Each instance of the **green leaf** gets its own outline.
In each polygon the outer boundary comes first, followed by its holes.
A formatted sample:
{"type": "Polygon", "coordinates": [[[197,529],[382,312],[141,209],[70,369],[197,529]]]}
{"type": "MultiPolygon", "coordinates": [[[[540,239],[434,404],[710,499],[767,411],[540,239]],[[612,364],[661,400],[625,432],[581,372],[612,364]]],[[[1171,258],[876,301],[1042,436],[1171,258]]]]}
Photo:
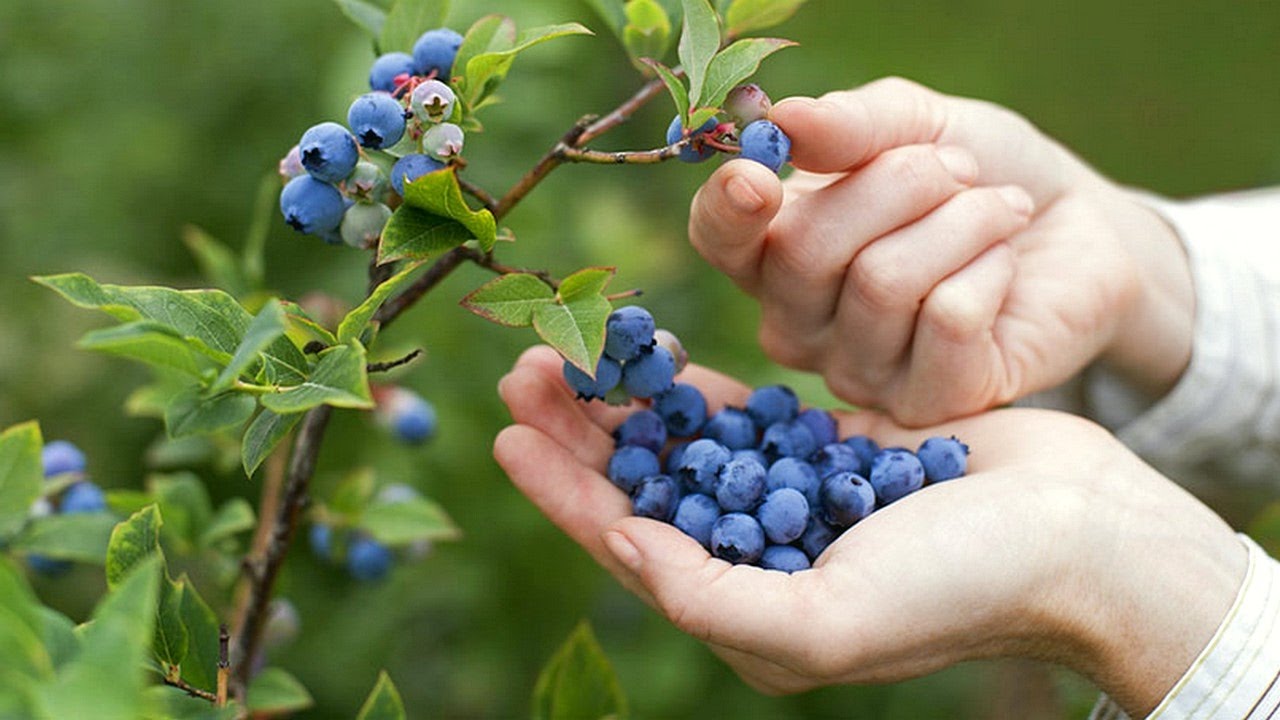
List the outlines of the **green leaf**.
{"type": "Polygon", "coordinates": [[[575,366],[593,376],[598,359],[603,350],[607,318],[612,308],[609,302],[601,295],[579,297],[571,302],[550,304],[539,306],[534,310],[534,327],[539,336],[575,366]]]}
{"type": "Polygon", "coordinates": [[[712,61],[707,73],[701,105],[711,108],[719,107],[733,88],[755,73],[763,59],[782,49],[795,46],[794,42],[785,39],[769,38],[754,38],[737,41],[718,54],[712,61]]]}
{"type": "Polygon", "coordinates": [[[78,655],[80,642],[75,633],[75,624],[67,617],[61,613],[46,606],[40,606],[38,610],[43,623],[42,638],[54,668],[59,668],[73,659],[78,655]]]}
{"type": "Polygon", "coordinates": [[[739,36],[745,33],[777,25],[789,19],[806,0],[735,0],[726,13],[727,33],[732,36],[739,36]]]}
{"type": "Polygon", "coordinates": [[[163,527],[167,537],[179,539],[188,550],[196,546],[198,538],[209,524],[213,514],[212,503],[203,481],[189,471],[168,475],[155,475],[149,478],[148,485],[157,503],[160,515],[164,520],[163,527]]]}
{"type": "Polygon", "coordinates": [[[424,497],[392,503],[374,503],[365,508],[359,526],[380,542],[391,547],[407,546],[423,540],[436,541],[458,539],[462,534],[440,505],[424,497]]]}
{"type": "Polygon", "coordinates": [[[7,538],[20,529],[25,522],[32,503],[40,496],[43,477],[43,468],[41,458],[42,440],[38,423],[28,422],[10,427],[0,434],[0,539],[7,538]]]}
{"type": "Polygon", "coordinates": [[[109,589],[115,589],[136,565],[140,564],[150,556],[159,552],[159,531],[162,523],[158,508],[154,503],[133,514],[130,518],[116,525],[110,536],[106,556],[106,578],[109,589]]]}
{"type": "Polygon", "coordinates": [[[42,607],[20,571],[6,558],[0,556],[0,656],[4,661],[0,666],[26,679],[41,679],[49,677],[53,668],[53,662],[44,644],[45,626],[41,613],[42,607]]]}
{"type": "Polygon", "coordinates": [[[422,266],[423,262],[411,262],[399,273],[377,286],[364,302],[345,316],[338,327],[337,340],[341,345],[354,340],[359,340],[375,314],[385,301],[409,284],[415,271],[422,266]]]}
{"type": "Polygon", "coordinates": [[[262,404],[267,409],[280,414],[299,413],[320,405],[327,405],[344,408],[371,409],[374,405],[370,392],[366,368],[367,364],[366,353],[362,345],[354,343],[336,346],[321,353],[310,380],[300,385],[289,388],[277,394],[268,394],[261,397],[262,404]]]}
{"type": "Polygon", "coordinates": [[[290,327],[290,332],[305,336],[301,338],[295,338],[300,346],[305,346],[308,341],[313,339],[322,341],[326,346],[339,344],[334,334],[315,320],[300,306],[293,302],[282,300],[281,304],[286,313],[286,320],[290,327]]]}
{"type": "Polygon", "coordinates": [[[197,541],[199,546],[207,548],[212,547],[221,540],[254,528],[256,524],[256,519],[252,506],[243,498],[232,498],[222,505],[210,521],[208,525],[197,541]]]}
{"type": "Polygon", "coordinates": [[[199,594],[189,578],[183,577],[180,581],[183,587],[179,612],[188,637],[188,652],[181,668],[181,677],[194,687],[212,691],[216,688],[220,627],[217,617],[199,594]]]}
{"type": "Polygon", "coordinates": [[[689,126],[694,128],[701,127],[707,121],[717,114],[717,109],[713,107],[709,107],[700,109],[692,113],[689,122],[689,126]]]}
{"type": "MultiPolygon", "coordinates": [[[[662,59],[668,51],[671,37],[671,23],[666,11],[656,0],[630,0],[625,8],[628,23],[623,30],[623,43],[633,61],[637,63],[643,58],[662,59]]],[[[638,65],[643,68],[643,64],[638,65]]]]}
{"type": "Polygon", "coordinates": [[[534,310],[537,306],[554,302],[555,292],[535,275],[524,273],[511,273],[499,277],[486,283],[463,298],[460,304],[470,311],[494,323],[511,327],[527,327],[532,325],[534,310]]]}
{"type": "Polygon", "coordinates": [[[380,239],[378,261],[382,263],[405,259],[426,260],[437,256],[462,244],[473,237],[470,231],[458,222],[403,204],[395,211],[385,227],[380,239]]]}
{"type": "Polygon", "coordinates": [[[247,706],[251,711],[266,713],[282,713],[295,712],[306,709],[314,705],[314,700],[304,686],[288,672],[278,667],[268,667],[261,671],[251,682],[247,696],[247,706]]]}
{"type": "Polygon", "coordinates": [[[302,418],[301,414],[292,413],[283,415],[264,409],[256,417],[244,434],[241,449],[242,462],[246,475],[251,477],[261,464],[302,418]]]}
{"type": "Polygon", "coordinates": [[[379,7],[363,0],[334,0],[345,16],[375,39],[381,38],[387,18],[387,13],[379,7]]]}
{"type": "Polygon", "coordinates": [[[73,561],[100,565],[104,563],[109,539],[117,521],[112,514],[104,512],[49,515],[31,521],[13,541],[11,547],[15,550],[29,554],[36,554],[52,559],[73,561]]]}
{"type": "Polygon", "coordinates": [[[247,329],[231,360],[211,386],[206,390],[206,395],[213,395],[232,387],[239,376],[257,362],[259,354],[264,352],[284,334],[286,329],[285,313],[278,301],[273,299],[268,301],[253,319],[247,329]]]}
{"type": "MultiPolygon", "coordinates": [[[[472,58],[488,52],[502,52],[515,46],[517,38],[517,29],[513,20],[505,15],[491,14],[480,18],[467,31],[455,59],[454,67],[464,71],[472,58]]],[[[461,85],[460,90],[465,88],[466,80],[465,75],[461,75],[455,79],[461,85]]]]}
{"type": "Polygon", "coordinates": [[[168,436],[174,439],[201,434],[208,434],[239,427],[251,418],[257,403],[253,396],[232,392],[228,392],[210,398],[204,397],[201,388],[196,384],[187,390],[173,397],[166,409],[164,419],[168,436]]]}
{"type": "Polygon", "coordinates": [[[708,67],[720,47],[721,37],[718,16],[706,0],[683,0],[684,16],[682,32],[678,47],[679,57],[690,83],[689,94],[691,106],[696,108],[702,105],[702,90],[708,67]]]}
{"type": "Polygon", "coordinates": [[[250,285],[244,276],[240,263],[240,259],[225,245],[197,226],[187,226],[183,229],[182,238],[184,243],[195,258],[203,276],[214,286],[224,290],[237,297],[243,297],[249,293],[250,285]]]}
{"type": "Polygon", "coordinates": [[[162,569],[162,574],[153,645],[153,651],[156,659],[166,667],[180,667],[188,652],[189,644],[187,629],[183,622],[181,609],[184,586],[169,579],[162,569]]]}
{"type": "Polygon", "coordinates": [[[449,0],[396,0],[387,13],[381,34],[380,48],[381,52],[400,51],[410,51],[419,36],[425,31],[441,27],[449,10],[449,0]]]}
{"type": "Polygon", "coordinates": [[[278,200],[281,188],[279,175],[272,170],[264,174],[259,184],[251,222],[242,253],[242,261],[243,273],[250,291],[258,291],[263,287],[265,274],[265,248],[271,230],[278,222],[278,200]]]}
{"type": "Polygon", "coordinates": [[[78,347],[141,362],[155,367],[174,370],[196,378],[201,377],[200,349],[187,341],[170,327],[153,321],[142,320],[89,332],[76,343],[78,347]]]}
{"type": "Polygon", "coordinates": [[[397,689],[385,670],[380,672],[377,682],[358,713],[356,720],[405,720],[406,716],[402,701],[397,689]]]}
{"type": "Polygon", "coordinates": [[[526,50],[549,40],[572,35],[593,35],[590,30],[578,23],[566,23],[535,28],[521,33],[514,46],[508,49],[482,53],[471,58],[467,61],[460,88],[469,106],[476,107],[499,86],[508,73],[517,55],[526,50]]]}
{"type": "Polygon", "coordinates": [[[338,515],[353,518],[359,518],[369,504],[375,490],[376,478],[372,470],[368,468],[359,468],[346,475],[333,492],[327,509],[338,515]]]}
{"type": "Polygon", "coordinates": [[[668,68],[660,62],[647,58],[640,61],[654,70],[667,88],[672,97],[678,113],[684,122],[685,127],[689,127],[688,119],[690,108],[688,91],[681,80],[668,68]]]}
{"type": "Polygon", "coordinates": [[[149,705],[151,714],[145,716],[147,720],[238,720],[244,717],[243,707],[233,701],[228,702],[227,706],[218,708],[204,698],[193,697],[170,687],[159,685],[152,685],[146,689],[144,696],[149,705]]]}
{"type": "Polygon", "coordinates": [[[570,303],[591,296],[601,295],[616,273],[616,268],[610,267],[594,267],[580,270],[565,278],[560,285],[558,295],[561,302],[570,303]]]}
{"type": "Polygon", "coordinates": [[[621,39],[624,26],[628,23],[623,0],[585,0],[587,2],[611,31],[621,39]]]}
{"type": "Polygon", "coordinates": [[[628,713],[627,701],[614,671],[586,621],[580,623],[565,643],[556,652],[541,672],[534,691],[533,720],[568,720],[584,718],[625,718],[628,713]]]}
{"type": "Polygon", "coordinates": [[[496,222],[492,214],[487,209],[473,210],[466,203],[456,175],[456,168],[448,167],[442,170],[432,172],[405,184],[405,205],[460,223],[479,242],[482,249],[489,252],[496,244],[496,222]]]}

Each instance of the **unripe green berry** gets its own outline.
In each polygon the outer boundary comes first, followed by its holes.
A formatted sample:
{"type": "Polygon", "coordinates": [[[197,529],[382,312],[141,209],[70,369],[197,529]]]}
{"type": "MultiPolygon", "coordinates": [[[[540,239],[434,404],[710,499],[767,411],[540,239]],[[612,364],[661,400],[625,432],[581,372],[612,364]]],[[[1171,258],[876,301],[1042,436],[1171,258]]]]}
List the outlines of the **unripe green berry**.
{"type": "Polygon", "coordinates": [[[430,127],[425,133],[422,144],[424,151],[433,156],[443,160],[447,160],[460,154],[463,148],[465,135],[461,127],[455,124],[446,122],[430,127]]]}
{"type": "Polygon", "coordinates": [[[368,248],[378,241],[393,213],[388,206],[380,203],[365,203],[361,202],[354,205],[345,212],[340,229],[342,240],[347,245],[358,248],[368,248]]]}
{"type": "Polygon", "coordinates": [[[375,163],[363,161],[358,162],[353,172],[343,183],[341,188],[347,196],[357,200],[380,201],[385,199],[390,189],[390,179],[375,163]]]}
{"type": "Polygon", "coordinates": [[[410,98],[410,107],[416,117],[423,122],[438,123],[447,120],[452,116],[456,102],[456,96],[450,87],[444,83],[437,80],[428,80],[418,85],[413,91],[410,98]]]}

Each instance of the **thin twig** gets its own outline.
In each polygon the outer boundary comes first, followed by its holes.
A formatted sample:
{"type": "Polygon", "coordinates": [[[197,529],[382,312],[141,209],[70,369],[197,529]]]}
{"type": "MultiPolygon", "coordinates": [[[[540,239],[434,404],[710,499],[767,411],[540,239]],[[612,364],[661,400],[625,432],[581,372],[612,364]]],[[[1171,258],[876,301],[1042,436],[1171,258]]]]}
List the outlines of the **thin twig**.
{"type": "Polygon", "coordinates": [[[215,700],[215,705],[220,708],[225,707],[228,699],[228,683],[230,670],[229,651],[230,635],[226,623],[220,625],[219,632],[219,655],[217,677],[217,690],[215,700]]]}
{"type": "Polygon", "coordinates": [[[548,175],[563,162],[558,152],[565,147],[577,147],[583,134],[598,122],[596,116],[589,115],[580,118],[570,130],[566,132],[552,148],[548,150],[529,172],[499,200],[493,212],[496,219],[500,219],[510,212],[521,200],[548,175]]]}
{"type": "Polygon", "coordinates": [[[190,685],[185,681],[180,678],[172,678],[166,677],[162,679],[164,684],[182,691],[192,697],[203,699],[212,703],[217,703],[218,698],[216,694],[190,685]]]}
{"type": "Polygon", "coordinates": [[[460,188],[465,192],[481,202],[490,212],[494,212],[498,206],[498,199],[488,192],[479,186],[465,179],[458,173],[457,178],[460,188]]]}
{"type": "Polygon", "coordinates": [[[423,349],[416,349],[402,357],[392,361],[373,363],[368,364],[366,369],[367,373],[371,374],[387,372],[398,367],[409,364],[423,353],[423,349]]]}
{"type": "Polygon", "coordinates": [[[645,151],[625,151],[613,152],[574,148],[565,146],[558,149],[556,157],[565,162],[617,165],[641,165],[661,163],[678,157],[682,148],[691,141],[682,140],[676,144],[645,151]]]}
{"type": "Polygon", "coordinates": [[[471,248],[462,248],[465,258],[478,266],[500,275],[513,274],[527,274],[535,276],[554,291],[558,291],[560,282],[546,270],[531,269],[511,266],[498,262],[491,253],[487,253],[471,248]]]}

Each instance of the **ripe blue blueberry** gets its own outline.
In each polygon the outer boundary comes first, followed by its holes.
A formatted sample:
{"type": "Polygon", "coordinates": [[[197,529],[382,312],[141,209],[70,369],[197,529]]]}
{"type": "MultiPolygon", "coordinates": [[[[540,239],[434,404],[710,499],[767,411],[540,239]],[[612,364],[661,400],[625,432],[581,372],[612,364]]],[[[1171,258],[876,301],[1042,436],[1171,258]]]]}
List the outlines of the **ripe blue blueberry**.
{"type": "Polygon", "coordinates": [[[832,443],[822,447],[809,458],[820,478],[842,471],[861,473],[861,461],[854,449],[843,443],[832,443]]]}
{"type": "Polygon", "coordinates": [[[840,534],[841,530],[830,526],[819,516],[811,515],[808,526],[800,541],[800,546],[811,561],[815,561],[822,553],[840,534]]]}
{"type": "Polygon", "coordinates": [[[419,444],[428,441],[435,435],[437,424],[436,412],[432,404],[410,389],[401,387],[378,388],[375,392],[376,406],[374,415],[381,425],[390,430],[397,439],[410,444],[419,444]]]}
{"type": "Polygon", "coordinates": [[[83,473],[86,468],[86,458],[83,452],[73,444],[64,440],[57,440],[45,444],[42,449],[41,455],[44,477],[50,477],[66,473],[83,473]]]}
{"type": "Polygon", "coordinates": [[[770,466],[766,479],[766,487],[768,492],[772,492],[782,488],[790,488],[800,491],[813,509],[818,507],[820,478],[813,466],[801,459],[788,457],[780,459],[770,466]]]}
{"type": "Polygon", "coordinates": [[[594,379],[589,376],[570,362],[565,361],[562,370],[565,380],[581,400],[603,399],[607,393],[614,389],[621,382],[622,368],[618,362],[606,356],[602,356],[598,362],[594,379]]]}
{"type": "Polygon", "coordinates": [[[324,122],[309,128],[302,136],[298,144],[302,164],[311,176],[323,182],[334,184],[344,179],[352,172],[359,158],[359,154],[356,140],[346,128],[335,122],[324,122]]]}
{"type": "Polygon", "coordinates": [[[327,560],[332,559],[332,528],[328,524],[317,522],[313,522],[309,529],[308,536],[309,544],[313,553],[318,557],[327,560]]]}
{"type": "Polygon", "coordinates": [[[674,444],[669,451],[663,465],[666,474],[676,477],[678,469],[684,453],[691,441],[685,441],[674,444]]]}
{"type": "Polygon", "coordinates": [[[765,455],[773,461],[783,457],[808,458],[817,448],[817,443],[812,434],[806,426],[795,420],[772,424],[765,430],[760,443],[760,448],[765,455]]]}
{"type": "Polygon", "coordinates": [[[704,438],[690,443],[683,452],[675,474],[682,483],[687,492],[714,495],[717,477],[721,470],[731,459],[731,453],[729,449],[713,440],[704,438]]]}
{"type": "Polygon", "coordinates": [[[756,448],[758,433],[754,423],[746,412],[738,408],[726,407],[709,418],[702,430],[703,437],[712,439],[731,449],[741,449],[756,448]]]}
{"type": "Polygon", "coordinates": [[[670,390],[658,395],[654,399],[653,408],[663,419],[671,436],[676,437],[689,437],[697,434],[707,420],[707,406],[705,398],[700,390],[692,385],[677,382],[670,390]]]}
{"type": "Polygon", "coordinates": [[[766,471],[762,465],[752,459],[732,459],[721,468],[715,484],[715,496],[721,507],[728,512],[752,512],[764,498],[766,471]]]}
{"type": "Polygon", "coordinates": [[[759,523],[753,516],[743,513],[734,512],[723,515],[713,524],[710,541],[711,551],[714,556],[736,564],[743,563],[751,564],[759,561],[763,554],[765,546],[765,535],[759,523]]]}
{"type": "Polygon", "coordinates": [[[287,224],[298,232],[319,236],[337,231],[342,221],[347,206],[342,196],[336,188],[309,175],[304,175],[291,180],[282,190],[280,198],[280,208],[287,224]]]}
{"type": "Polygon", "coordinates": [[[869,477],[875,456],[880,452],[880,447],[876,441],[865,435],[856,435],[845,439],[843,443],[854,449],[861,463],[861,467],[858,473],[864,477],[869,477]]]}
{"type": "Polygon", "coordinates": [[[391,208],[381,203],[358,202],[347,209],[340,224],[339,230],[343,243],[351,247],[363,249],[373,247],[378,241],[392,215],[391,208]]]}
{"type": "Polygon", "coordinates": [[[444,83],[437,80],[428,80],[416,86],[410,95],[409,106],[415,116],[422,122],[437,123],[448,120],[453,114],[457,100],[456,95],[450,87],[444,83]]]}
{"type": "Polygon", "coordinates": [[[410,183],[427,174],[445,168],[444,164],[426,155],[414,153],[403,156],[393,165],[391,173],[391,182],[397,193],[403,197],[405,193],[405,184],[410,183]]]}
{"type": "Polygon", "coordinates": [[[746,404],[746,411],[755,423],[758,429],[763,430],[777,423],[795,420],[799,412],[799,401],[795,394],[788,386],[775,385],[758,388],[751,393],[746,404]]]}
{"type": "Polygon", "coordinates": [[[607,319],[606,329],[605,354],[619,361],[627,361],[638,357],[642,350],[654,346],[655,323],[652,315],[640,306],[625,306],[612,312],[607,319]]]}
{"type": "Polygon", "coordinates": [[[696,540],[705,548],[710,550],[711,535],[712,527],[721,515],[721,510],[718,504],[714,499],[707,495],[695,493],[687,495],[681,499],[677,507],[672,523],[675,527],[696,540]]]}
{"type": "Polygon", "coordinates": [[[641,480],[647,477],[659,475],[661,471],[658,458],[652,451],[640,446],[629,445],[621,447],[612,455],[608,464],[607,474],[612,483],[629,495],[641,480]]]}
{"type": "Polygon", "coordinates": [[[643,352],[636,358],[626,362],[623,367],[622,385],[627,394],[635,398],[650,398],[665,392],[673,387],[675,372],[675,362],[670,352],[664,348],[658,347],[649,352],[643,352]]]}
{"type": "Polygon", "coordinates": [[[26,561],[29,567],[34,571],[47,577],[54,577],[67,573],[72,567],[72,563],[67,560],[54,559],[43,555],[33,554],[26,555],[26,561]]]}
{"type": "Polygon", "coordinates": [[[723,104],[723,108],[729,120],[741,129],[756,121],[766,118],[772,107],[772,102],[766,93],[756,84],[744,84],[736,87],[730,91],[723,104]]]}
{"type": "Polygon", "coordinates": [[[95,483],[88,481],[80,481],[66,488],[62,495],[60,502],[60,513],[65,514],[70,514],[100,512],[106,509],[106,499],[102,491],[95,483]]]}
{"type": "MultiPolygon", "coordinates": [[[[695,131],[688,134],[696,140],[682,147],[679,152],[679,160],[688,163],[700,163],[715,155],[715,149],[697,142],[697,137],[713,130],[718,126],[718,120],[714,117],[709,119],[695,131]]],[[[666,141],[668,145],[678,142],[685,137],[684,130],[680,116],[677,115],[669,125],[666,135],[666,141]]]]}
{"type": "Polygon", "coordinates": [[[448,28],[439,28],[422,33],[413,47],[413,58],[417,74],[426,75],[435,72],[437,77],[443,80],[449,80],[455,59],[463,39],[459,33],[448,28]]]}
{"type": "Polygon", "coordinates": [[[871,484],[859,475],[851,472],[839,472],[823,479],[819,494],[822,519],[832,526],[841,527],[848,527],[866,517],[876,508],[876,494],[871,484]]]}
{"type": "Polygon", "coordinates": [[[347,549],[346,563],[348,571],[355,579],[362,581],[376,581],[385,577],[391,570],[394,558],[391,550],[371,537],[363,534],[357,534],[352,537],[347,549]]]}
{"type": "Polygon", "coordinates": [[[667,430],[665,424],[659,415],[651,410],[642,410],[632,414],[619,426],[614,430],[613,435],[619,447],[633,445],[647,448],[656,455],[660,453],[665,445],[667,438],[667,430]]]}
{"type": "Polygon", "coordinates": [[[670,522],[676,510],[680,495],[678,483],[667,475],[657,475],[645,478],[636,486],[631,495],[634,515],[666,522],[670,522]]]}
{"type": "Polygon", "coordinates": [[[787,545],[771,545],[766,548],[759,563],[762,568],[792,573],[810,569],[812,565],[803,550],[787,545]]]}
{"type": "Polygon", "coordinates": [[[924,469],[918,458],[911,452],[903,448],[887,448],[878,453],[873,463],[869,479],[881,505],[887,505],[923,487],[925,477],[924,469]]]}
{"type": "Polygon", "coordinates": [[[925,440],[918,449],[916,454],[924,469],[925,475],[929,482],[940,482],[963,476],[967,469],[968,446],[952,435],[950,438],[934,437],[925,440]]]}
{"type": "Polygon", "coordinates": [[[753,160],[769,168],[776,173],[788,161],[791,145],[790,139],[777,125],[767,120],[759,120],[746,126],[740,133],[741,158],[753,160]]]}
{"type": "Polygon", "coordinates": [[[812,432],[819,447],[838,442],[838,425],[833,415],[826,411],[815,408],[810,408],[799,413],[797,419],[812,432]]]}
{"type": "Polygon", "coordinates": [[[455,124],[446,122],[431,126],[425,133],[422,141],[423,149],[429,154],[442,160],[447,160],[461,154],[465,141],[465,134],[461,127],[455,124]]]}
{"type": "Polygon", "coordinates": [[[375,91],[392,92],[396,89],[395,79],[402,75],[414,75],[416,70],[414,58],[406,52],[391,52],[379,56],[372,65],[369,78],[370,88],[375,91]]]}
{"type": "Polygon", "coordinates": [[[771,465],[768,460],[762,452],[753,448],[732,450],[732,459],[749,459],[759,464],[763,467],[767,468],[771,465]]]}
{"type": "Polygon", "coordinates": [[[803,535],[808,523],[810,512],[809,504],[802,492],[792,488],[781,488],[768,494],[757,510],[756,515],[768,539],[773,543],[786,544],[795,541],[803,535]]]}
{"type": "Polygon", "coordinates": [[[351,105],[348,112],[348,125],[361,146],[372,149],[382,149],[396,144],[404,134],[406,126],[403,106],[389,94],[384,92],[371,92],[357,98],[351,105]]]}

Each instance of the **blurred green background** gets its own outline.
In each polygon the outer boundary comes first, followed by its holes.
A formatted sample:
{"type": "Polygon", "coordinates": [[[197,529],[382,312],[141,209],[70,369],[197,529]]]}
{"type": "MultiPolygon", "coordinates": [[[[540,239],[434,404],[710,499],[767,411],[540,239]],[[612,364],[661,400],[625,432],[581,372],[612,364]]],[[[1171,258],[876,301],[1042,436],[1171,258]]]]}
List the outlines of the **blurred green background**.
{"type": "MultiPolygon", "coordinates": [[[[26,281],[31,274],[83,270],[104,281],[195,286],[201,282],[178,236],[190,222],[237,246],[247,230],[257,184],[306,127],[323,119],[343,120],[347,103],[363,86],[372,49],[328,1],[198,2],[191,0],[9,0],[0,7],[0,426],[36,417],[49,438],[69,438],[87,450],[95,478],[108,487],[140,486],[158,423],[124,416],[122,400],[148,376],[136,366],[79,352],[74,339],[103,322],[26,281]]],[[[302,611],[304,637],[273,658],[299,675],[319,702],[308,718],[350,717],[382,666],[391,671],[414,717],[509,717],[525,715],[538,667],[581,617],[591,618],[639,717],[873,717],[877,718],[1082,717],[1095,696],[1087,682],[1068,673],[1006,663],[980,663],[888,688],[837,688],[779,700],[755,695],[704,648],[676,632],[617,586],[511,487],[490,457],[490,441],[507,420],[494,384],[534,335],[491,326],[456,307],[458,297],[488,277],[464,268],[390,332],[392,344],[426,346],[429,355],[401,379],[436,403],[442,419],[438,441],[419,452],[394,447],[362,416],[341,412],[332,427],[317,480],[321,494],[354,465],[375,465],[384,479],[409,481],[446,505],[467,535],[376,587],[361,586],[296,551],[279,587],[302,611]]],[[[1011,0],[812,1],[778,32],[803,44],[767,62],[759,80],[774,96],[818,93],[893,74],[1011,106],[1119,181],[1175,196],[1280,182],[1279,4],[1267,1],[1210,3],[1193,0],[1083,1],[1067,5],[1011,0]]],[[[615,288],[644,287],[646,305],[684,340],[696,360],[758,383],[787,380],[811,403],[830,404],[818,381],[770,367],[754,343],[756,310],[694,253],[683,238],[689,198],[710,167],[665,166],[649,168],[573,167],[560,170],[507,221],[520,239],[508,258],[563,273],[591,263],[620,266],[615,288]]],[[[580,19],[601,35],[555,42],[522,56],[481,134],[468,139],[469,178],[497,192],[510,184],[581,114],[606,110],[631,93],[638,80],[611,36],[580,0],[456,0],[450,24],[460,30],[484,12],[508,12],[523,26],[580,19]]],[[[358,253],[297,236],[277,221],[268,250],[268,282],[292,298],[319,287],[351,301],[363,290],[364,260],[358,253]]],[[[80,619],[101,587],[100,571],[84,567],[65,580],[37,582],[42,596],[80,619]]],[[[640,149],[657,145],[672,112],[665,98],[597,146],[640,149]]],[[[205,468],[215,496],[257,496],[257,483],[205,468]]]]}

